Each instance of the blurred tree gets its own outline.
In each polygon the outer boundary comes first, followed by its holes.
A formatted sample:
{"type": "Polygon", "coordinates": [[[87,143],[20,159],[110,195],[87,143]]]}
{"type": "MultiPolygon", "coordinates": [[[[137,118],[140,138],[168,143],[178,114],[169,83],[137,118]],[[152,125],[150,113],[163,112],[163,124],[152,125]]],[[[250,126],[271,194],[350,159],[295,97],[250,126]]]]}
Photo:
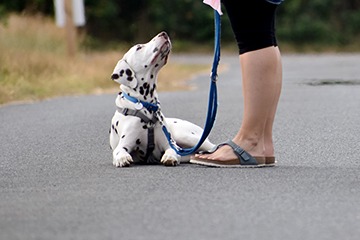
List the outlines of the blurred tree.
{"type": "MultiPolygon", "coordinates": [[[[200,42],[212,42],[213,36],[213,12],[210,7],[204,5],[201,0],[97,0],[85,0],[87,21],[86,30],[91,37],[98,39],[103,43],[107,41],[136,41],[141,42],[146,41],[158,32],[164,30],[178,40],[186,40],[200,42]]],[[[340,45],[358,41],[360,36],[360,0],[286,0],[278,10],[277,28],[280,41],[288,42],[297,45],[314,43],[319,44],[340,45]]],[[[46,15],[53,16],[53,1],[45,0],[1,0],[0,5],[0,12],[2,16],[9,11],[35,13],[40,12],[46,15]]],[[[222,41],[233,41],[233,36],[225,13],[223,18],[222,41]]]]}

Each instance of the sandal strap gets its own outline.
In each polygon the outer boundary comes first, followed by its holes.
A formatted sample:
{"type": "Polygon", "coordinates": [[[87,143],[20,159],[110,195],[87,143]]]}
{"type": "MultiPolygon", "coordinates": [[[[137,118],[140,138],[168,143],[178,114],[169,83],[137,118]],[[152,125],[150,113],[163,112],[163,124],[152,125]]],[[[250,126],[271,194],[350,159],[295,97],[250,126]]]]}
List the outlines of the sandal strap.
{"type": "Polygon", "coordinates": [[[221,143],[217,145],[212,149],[207,151],[201,151],[198,153],[203,154],[209,154],[213,153],[217,150],[222,146],[227,145],[231,147],[234,153],[237,157],[238,158],[241,165],[258,165],[258,164],[257,160],[242,148],[236,144],[231,140],[228,140],[228,141],[221,143]]]}
{"type": "Polygon", "coordinates": [[[258,163],[254,157],[252,156],[242,148],[233,142],[232,140],[229,140],[224,143],[224,144],[229,145],[233,150],[235,154],[238,158],[240,162],[241,165],[258,165],[258,163]]]}

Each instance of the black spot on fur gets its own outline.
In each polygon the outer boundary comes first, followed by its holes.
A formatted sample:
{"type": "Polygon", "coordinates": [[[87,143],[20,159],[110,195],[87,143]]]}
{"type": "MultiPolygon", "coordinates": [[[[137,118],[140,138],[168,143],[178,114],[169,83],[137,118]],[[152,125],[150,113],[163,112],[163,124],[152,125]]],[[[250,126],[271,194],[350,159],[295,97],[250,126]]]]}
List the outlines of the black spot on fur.
{"type": "Polygon", "coordinates": [[[116,128],[114,129],[116,134],[118,134],[118,132],[116,128]]]}
{"type": "Polygon", "coordinates": [[[144,67],[147,68],[149,66],[145,65],[144,67]]]}
{"type": "Polygon", "coordinates": [[[142,81],[144,81],[144,78],[141,78],[142,81]]]}
{"type": "Polygon", "coordinates": [[[112,127],[113,131],[115,128],[113,124],[112,127]]]}
{"type": "Polygon", "coordinates": [[[119,122],[118,120],[116,123],[116,126],[118,126],[119,122]]]}
{"type": "Polygon", "coordinates": [[[142,125],[144,126],[141,128],[146,129],[148,128],[147,125],[142,125]]]}
{"type": "Polygon", "coordinates": [[[127,79],[128,81],[132,81],[133,79],[133,77],[128,77],[127,79]]]}
{"type": "Polygon", "coordinates": [[[137,143],[138,145],[142,143],[141,142],[140,139],[137,139],[136,141],[136,145],[137,143]]]}
{"type": "Polygon", "coordinates": [[[121,70],[120,73],[120,77],[122,77],[125,71],[123,70],[121,70]]]}
{"type": "Polygon", "coordinates": [[[111,79],[114,80],[119,78],[119,74],[115,74],[117,73],[111,75],[111,79]]]}
{"type": "Polygon", "coordinates": [[[124,138],[125,136],[126,135],[122,135],[121,138],[124,138]]]}
{"type": "Polygon", "coordinates": [[[174,121],[174,123],[177,123],[177,121],[174,121]]]}
{"type": "Polygon", "coordinates": [[[150,93],[151,99],[153,97],[154,89],[152,89],[151,91],[150,89],[150,93]]]}
{"type": "Polygon", "coordinates": [[[137,52],[139,50],[142,49],[142,46],[138,45],[136,49],[137,52]]]}
{"type": "Polygon", "coordinates": [[[126,75],[131,76],[132,76],[132,71],[130,69],[126,69],[125,73],[126,71],[126,75]]]}
{"type": "Polygon", "coordinates": [[[127,152],[128,152],[128,149],[125,147],[122,148],[127,152]]]}
{"type": "Polygon", "coordinates": [[[153,77],[153,73],[150,77],[152,80],[154,76],[153,77]]]}
{"type": "Polygon", "coordinates": [[[195,135],[195,133],[193,132],[190,133],[193,135],[195,135]]]}
{"type": "Polygon", "coordinates": [[[155,68],[159,66],[158,64],[155,64],[155,68]]]}
{"type": "Polygon", "coordinates": [[[144,95],[144,91],[145,92],[143,87],[140,87],[140,94],[143,95],[144,95]]]}
{"type": "Polygon", "coordinates": [[[156,46],[153,51],[154,54],[155,52],[159,51],[159,50],[156,46]]]}

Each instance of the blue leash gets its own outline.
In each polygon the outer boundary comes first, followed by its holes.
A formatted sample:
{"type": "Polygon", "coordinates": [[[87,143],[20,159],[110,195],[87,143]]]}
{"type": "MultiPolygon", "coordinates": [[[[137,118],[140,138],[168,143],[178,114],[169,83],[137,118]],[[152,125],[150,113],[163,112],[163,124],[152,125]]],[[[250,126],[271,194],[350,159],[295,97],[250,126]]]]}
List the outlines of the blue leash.
{"type": "Polygon", "coordinates": [[[204,131],[198,143],[193,147],[184,149],[178,146],[175,141],[171,137],[171,135],[164,124],[162,128],[164,133],[168,140],[170,145],[176,152],[178,154],[182,156],[189,155],[195,153],[197,149],[201,146],[206,139],[210,133],[215,121],[217,110],[218,103],[217,98],[217,90],[216,83],[218,75],[217,70],[220,59],[220,50],[221,28],[221,21],[219,13],[216,11],[214,11],[215,25],[215,32],[214,53],[214,57],[211,75],[210,90],[209,96],[208,109],[204,131]]]}

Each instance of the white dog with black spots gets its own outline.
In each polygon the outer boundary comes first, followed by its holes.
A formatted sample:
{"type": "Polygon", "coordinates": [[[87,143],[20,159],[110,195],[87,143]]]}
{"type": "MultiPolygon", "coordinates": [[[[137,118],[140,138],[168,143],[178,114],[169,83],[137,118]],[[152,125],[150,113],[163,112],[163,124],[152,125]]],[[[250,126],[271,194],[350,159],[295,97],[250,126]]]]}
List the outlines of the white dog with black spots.
{"type": "MultiPolygon", "coordinates": [[[[139,44],[132,47],[116,65],[111,78],[120,84],[121,91],[115,101],[117,109],[111,121],[110,136],[110,145],[113,152],[113,166],[120,167],[130,166],[131,163],[161,163],[167,166],[173,166],[177,165],[182,161],[188,161],[190,156],[180,157],[170,145],[161,127],[165,125],[172,137],[180,147],[186,148],[195,146],[198,142],[203,132],[202,128],[194,124],[184,120],[173,118],[165,118],[161,111],[160,105],[156,88],[158,72],[166,63],[171,49],[171,43],[169,37],[165,32],[161,32],[146,44],[139,44]]],[[[215,146],[207,139],[198,150],[209,150],[215,146]]]]}

